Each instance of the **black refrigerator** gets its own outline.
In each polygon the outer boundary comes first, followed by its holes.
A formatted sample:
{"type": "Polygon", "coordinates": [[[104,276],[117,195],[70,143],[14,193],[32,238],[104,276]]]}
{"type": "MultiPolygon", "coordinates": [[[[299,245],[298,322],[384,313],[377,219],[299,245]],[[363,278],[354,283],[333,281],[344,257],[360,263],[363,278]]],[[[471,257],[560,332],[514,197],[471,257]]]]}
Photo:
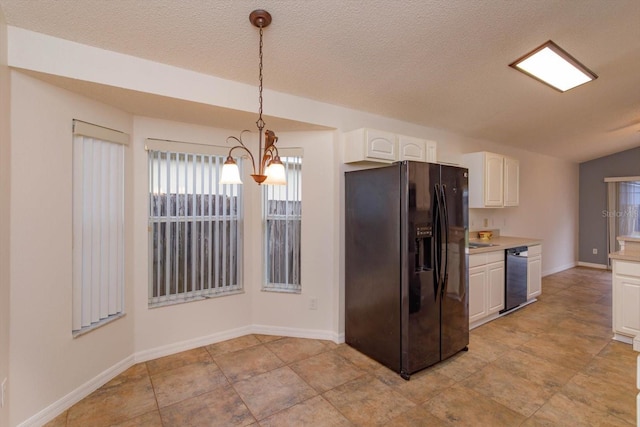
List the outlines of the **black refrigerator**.
{"type": "Polygon", "coordinates": [[[468,234],[468,169],[446,165],[404,161],[380,168],[345,172],[345,336],[347,344],[397,372],[406,379],[416,372],[467,349],[469,341],[468,282],[468,258],[465,251],[468,234]]]}

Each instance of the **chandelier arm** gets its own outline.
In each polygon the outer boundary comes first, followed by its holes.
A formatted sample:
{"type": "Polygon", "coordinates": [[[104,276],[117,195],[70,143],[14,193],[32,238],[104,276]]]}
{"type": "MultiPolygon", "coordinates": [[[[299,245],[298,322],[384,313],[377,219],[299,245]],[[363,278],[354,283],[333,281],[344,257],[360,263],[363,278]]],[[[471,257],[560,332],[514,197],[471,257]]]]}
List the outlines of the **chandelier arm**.
{"type": "MultiPolygon", "coordinates": [[[[228,157],[232,157],[231,155],[234,149],[241,149],[247,152],[250,157],[254,174],[255,174],[255,162],[254,157],[249,149],[243,144],[239,141],[242,145],[235,146],[230,149],[228,155],[228,157]]],[[[237,140],[237,138],[233,137],[229,137],[232,138],[237,140]]]]}

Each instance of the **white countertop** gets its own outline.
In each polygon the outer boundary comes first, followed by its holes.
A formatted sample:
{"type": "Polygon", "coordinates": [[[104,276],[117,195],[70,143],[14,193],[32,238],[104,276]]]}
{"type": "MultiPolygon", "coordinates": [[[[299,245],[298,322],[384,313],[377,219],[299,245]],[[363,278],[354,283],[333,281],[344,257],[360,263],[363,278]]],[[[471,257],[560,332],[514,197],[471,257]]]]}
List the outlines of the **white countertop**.
{"type": "Polygon", "coordinates": [[[614,259],[629,261],[640,262],[640,237],[634,236],[620,236],[616,238],[620,242],[621,250],[614,252],[609,254],[609,258],[614,259]]]}
{"type": "Polygon", "coordinates": [[[526,237],[504,236],[496,236],[489,239],[469,239],[469,243],[491,243],[493,246],[477,248],[469,248],[469,254],[483,253],[508,249],[521,246],[532,246],[541,244],[543,240],[539,239],[526,237]]]}

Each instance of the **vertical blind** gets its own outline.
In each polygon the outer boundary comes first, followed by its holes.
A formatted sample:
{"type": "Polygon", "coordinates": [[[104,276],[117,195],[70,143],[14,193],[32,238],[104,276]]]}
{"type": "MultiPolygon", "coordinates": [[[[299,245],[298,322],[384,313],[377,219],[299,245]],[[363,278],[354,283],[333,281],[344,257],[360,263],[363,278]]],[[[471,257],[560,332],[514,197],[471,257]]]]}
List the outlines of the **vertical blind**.
{"type": "Polygon", "coordinates": [[[209,297],[243,290],[240,274],[241,234],[241,188],[237,185],[219,184],[219,177],[225,156],[197,151],[212,151],[192,144],[181,145],[171,147],[181,151],[164,151],[154,148],[148,150],[149,172],[149,235],[150,265],[149,302],[150,306],[164,305],[209,297]]]}
{"type": "Polygon", "coordinates": [[[123,312],[124,260],[124,144],[128,139],[127,135],[119,132],[82,122],[74,121],[73,159],[73,303],[72,326],[74,332],[89,328],[123,312]]]}
{"type": "Polygon", "coordinates": [[[285,166],[287,182],[285,186],[265,185],[263,192],[263,204],[265,223],[265,282],[263,287],[268,290],[291,292],[301,291],[301,230],[302,208],[302,156],[290,156],[280,158],[285,166]]]}

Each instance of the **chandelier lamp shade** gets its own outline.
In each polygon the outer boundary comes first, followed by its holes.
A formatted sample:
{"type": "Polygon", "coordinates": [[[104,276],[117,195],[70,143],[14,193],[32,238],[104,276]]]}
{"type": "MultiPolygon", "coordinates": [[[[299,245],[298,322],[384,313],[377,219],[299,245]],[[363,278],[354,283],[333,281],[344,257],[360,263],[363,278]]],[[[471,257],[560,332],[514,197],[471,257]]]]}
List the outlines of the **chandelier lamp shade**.
{"type": "Polygon", "coordinates": [[[244,129],[239,137],[231,136],[227,138],[227,142],[231,139],[239,144],[232,147],[222,168],[220,184],[242,184],[239,169],[232,155],[233,150],[240,150],[246,152],[251,161],[253,169],[252,177],[256,183],[261,184],[282,185],[286,184],[286,175],[284,166],[280,159],[276,145],[278,138],[272,130],[264,130],[265,123],[262,117],[263,107],[263,31],[272,21],[271,15],[266,10],[254,10],[249,17],[250,22],[259,29],[260,38],[259,49],[259,116],[256,122],[259,136],[258,154],[257,159],[246,146],[242,139],[244,133],[249,131],[244,129]]]}

